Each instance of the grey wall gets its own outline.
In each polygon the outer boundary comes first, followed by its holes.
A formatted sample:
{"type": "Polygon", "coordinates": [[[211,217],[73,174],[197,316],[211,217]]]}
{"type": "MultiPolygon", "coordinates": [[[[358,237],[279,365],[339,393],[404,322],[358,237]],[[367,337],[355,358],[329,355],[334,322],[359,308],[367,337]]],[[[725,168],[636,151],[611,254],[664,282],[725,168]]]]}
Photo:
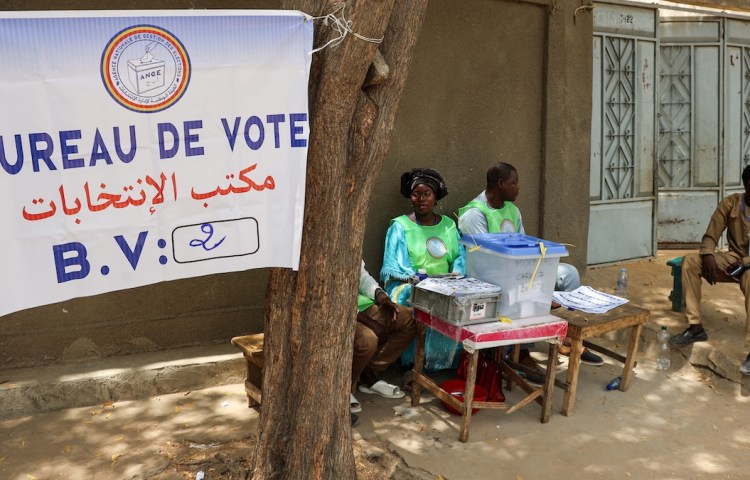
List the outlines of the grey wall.
{"type": "Polygon", "coordinates": [[[379,176],[368,220],[364,255],[371,271],[378,271],[382,260],[383,240],[389,219],[408,211],[409,201],[399,195],[398,184],[401,173],[415,167],[427,166],[438,169],[445,178],[451,193],[437,208],[440,213],[451,215],[484,189],[486,169],[493,163],[503,161],[513,164],[519,170],[520,194],[517,201],[528,234],[575,245],[566,261],[575,265],[585,274],[586,245],[588,224],[588,174],[590,141],[592,20],[588,11],[579,11],[574,23],[574,11],[581,4],[571,0],[558,2],[554,11],[542,3],[475,0],[468,2],[431,0],[397,118],[390,154],[379,176]]]}
{"type": "Polygon", "coordinates": [[[539,190],[538,181],[542,150],[542,102],[544,59],[545,8],[536,5],[487,0],[474,0],[467,9],[467,2],[437,1],[430,2],[397,118],[391,150],[378,180],[368,220],[367,237],[363,248],[368,265],[379,267],[382,259],[383,240],[389,219],[409,211],[410,202],[399,194],[400,174],[414,167],[434,167],[444,176],[450,193],[438,206],[439,213],[451,216],[484,189],[486,169],[494,162],[504,161],[515,165],[519,171],[521,192],[518,201],[528,233],[538,232],[539,190]]]}

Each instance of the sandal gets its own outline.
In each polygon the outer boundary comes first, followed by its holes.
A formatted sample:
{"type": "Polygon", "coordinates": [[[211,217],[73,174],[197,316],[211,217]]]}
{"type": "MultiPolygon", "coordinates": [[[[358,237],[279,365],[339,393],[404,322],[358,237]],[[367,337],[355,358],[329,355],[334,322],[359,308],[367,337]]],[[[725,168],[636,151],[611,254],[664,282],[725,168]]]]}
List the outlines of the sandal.
{"type": "Polygon", "coordinates": [[[350,392],[350,410],[352,414],[354,413],[358,413],[362,411],[362,409],[361,405],[357,399],[350,392]]]}
{"type": "Polygon", "coordinates": [[[385,398],[396,399],[402,398],[406,395],[399,387],[392,385],[381,380],[369,387],[362,384],[358,385],[358,390],[363,393],[380,395],[385,398]]]}

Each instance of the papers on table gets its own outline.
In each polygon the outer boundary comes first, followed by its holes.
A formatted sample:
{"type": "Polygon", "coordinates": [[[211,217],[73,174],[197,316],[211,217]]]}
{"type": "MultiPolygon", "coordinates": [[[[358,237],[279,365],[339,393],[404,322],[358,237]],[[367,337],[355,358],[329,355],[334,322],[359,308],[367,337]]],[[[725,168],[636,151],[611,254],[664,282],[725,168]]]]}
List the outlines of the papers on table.
{"type": "Polygon", "coordinates": [[[589,313],[604,313],[628,302],[628,300],[617,296],[598,291],[588,286],[582,286],[571,292],[554,291],[553,296],[554,300],[561,304],[562,306],[576,310],[580,310],[589,313]]]}
{"type": "Polygon", "coordinates": [[[497,294],[503,291],[501,287],[473,278],[466,277],[462,278],[441,277],[443,278],[429,277],[417,284],[417,288],[424,290],[433,292],[448,296],[455,295],[482,294],[497,294]]]}

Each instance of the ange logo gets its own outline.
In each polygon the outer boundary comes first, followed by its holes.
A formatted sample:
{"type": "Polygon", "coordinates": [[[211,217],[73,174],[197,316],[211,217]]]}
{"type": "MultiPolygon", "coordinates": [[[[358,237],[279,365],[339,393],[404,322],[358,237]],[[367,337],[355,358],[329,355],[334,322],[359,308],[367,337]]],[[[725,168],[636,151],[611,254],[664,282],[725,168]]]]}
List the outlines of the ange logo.
{"type": "Polygon", "coordinates": [[[191,72],[190,60],[186,50],[178,38],[165,29],[150,25],[138,25],[126,28],[115,35],[107,44],[102,54],[101,65],[101,75],[105,88],[115,101],[129,110],[145,113],[151,113],[164,110],[175,104],[185,92],[189,84],[191,72]]]}

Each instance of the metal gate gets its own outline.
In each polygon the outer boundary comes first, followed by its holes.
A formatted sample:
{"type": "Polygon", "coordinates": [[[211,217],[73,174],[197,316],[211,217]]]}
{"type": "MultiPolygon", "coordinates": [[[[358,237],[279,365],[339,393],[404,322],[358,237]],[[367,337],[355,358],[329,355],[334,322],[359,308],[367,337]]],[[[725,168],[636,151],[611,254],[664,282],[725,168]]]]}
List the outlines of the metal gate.
{"type": "Polygon", "coordinates": [[[656,245],[694,245],[700,241],[713,211],[720,200],[731,193],[743,191],[741,172],[750,162],[750,21],[724,14],[709,15],[617,5],[598,4],[594,12],[594,60],[589,238],[588,263],[592,265],[654,255],[656,245]]]}
{"type": "Polygon", "coordinates": [[[731,18],[698,16],[676,16],[665,10],[660,21],[661,55],[659,93],[658,170],[658,208],[657,239],[661,245],[679,244],[686,245],[698,243],[706,229],[711,215],[719,201],[728,194],[743,190],[740,177],[742,169],[750,160],[750,72],[749,68],[750,23],[731,18]]]}
{"type": "Polygon", "coordinates": [[[680,244],[687,245],[699,242],[716,205],[726,194],[726,181],[738,185],[737,168],[729,169],[732,155],[727,149],[733,141],[732,137],[737,133],[728,117],[740,105],[729,105],[727,95],[731,96],[726,68],[735,60],[727,62],[725,55],[725,19],[716,17],[676,16],[663,11],[660,22],[661,54],[659,89],[659,114],[657,178],[659,209],[657,228],[657,239],[661,245],[680,244]],[[725,131],[725,126],[735,131],[725,131]]]}
{"type": "Polygon", "coordinates": [[[655,71],[657,46],[657,10],[619,5],[597,4],[594,13],[593,59],[594,63],[590,176],[590,213],[588,243],[588,264],[597,264],[650,256],[655,252],[654,231],[655,197],[653,173],[654,169],[655,109],[656,92],[655,83],[655,71]]]}

